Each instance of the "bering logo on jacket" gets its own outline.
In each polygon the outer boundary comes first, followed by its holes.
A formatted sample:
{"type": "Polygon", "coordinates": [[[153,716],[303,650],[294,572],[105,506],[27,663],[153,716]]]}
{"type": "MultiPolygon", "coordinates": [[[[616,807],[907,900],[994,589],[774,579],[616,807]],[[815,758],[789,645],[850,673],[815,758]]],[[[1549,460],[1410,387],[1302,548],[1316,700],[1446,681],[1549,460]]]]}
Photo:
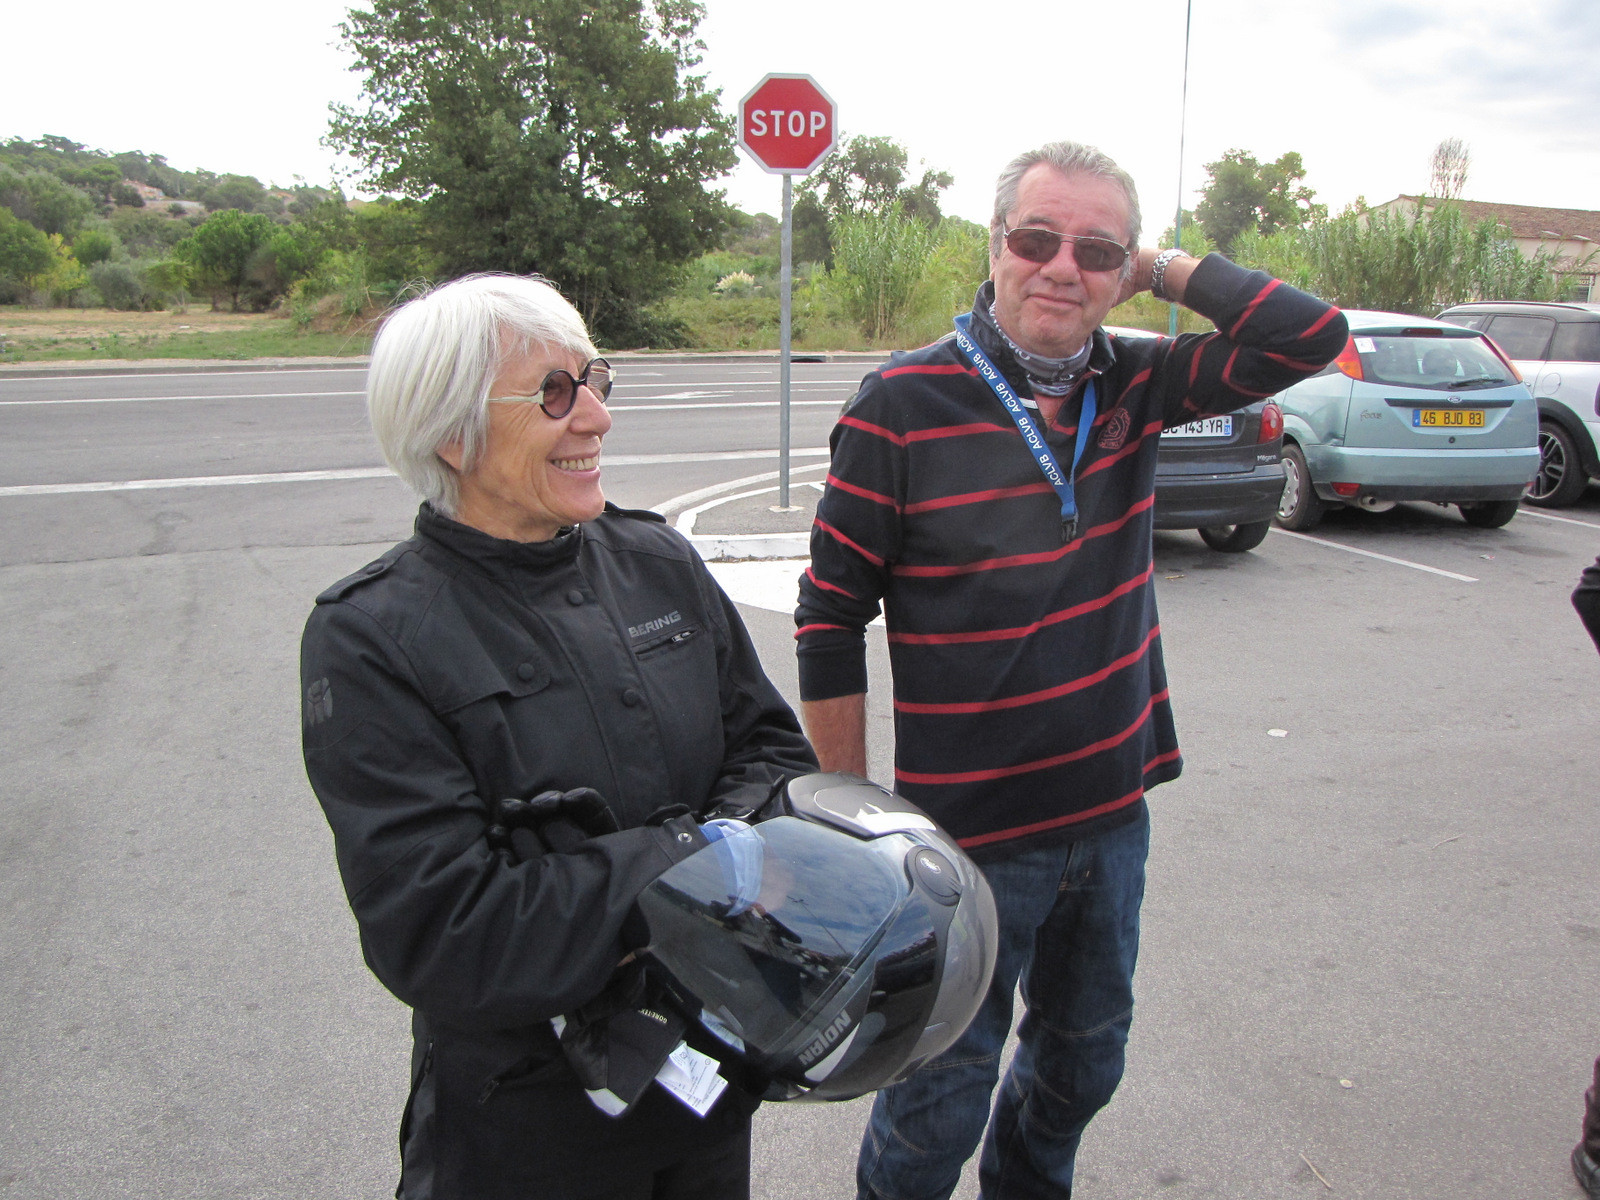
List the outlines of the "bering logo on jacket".
{"type": "Polygon", "coordinates": [[[630,637],[639,638],[679,623],[683,620],[681,611],[674,610],[664,615],[642,623],[638,625],[629,626],[627,630],[630,637]]]}
{"type": "Polygon", "coordinates": [[[1119,406],[1110,413],[1098,444],[1103,450],[1119,450],[1125,443],[1131,428],[1131,415],[1127,409],[1119,406]]]}

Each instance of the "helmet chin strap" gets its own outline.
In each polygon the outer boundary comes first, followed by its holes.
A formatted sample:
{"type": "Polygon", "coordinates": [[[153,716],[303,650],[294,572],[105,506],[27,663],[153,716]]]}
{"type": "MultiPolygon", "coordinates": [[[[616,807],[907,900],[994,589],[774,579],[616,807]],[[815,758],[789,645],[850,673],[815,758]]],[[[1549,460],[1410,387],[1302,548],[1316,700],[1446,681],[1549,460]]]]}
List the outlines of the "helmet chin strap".
{"type": "Polygon", "coordinates": [[[988,315],[992,324],[1022,367],[1034,392],[1052,396],[1063,396],[1069,393],[1087,365],[1092,347],[1092,339],[1086,339],[1079,351],[1065,358],[1053,358],[1033,353],[1018,346],[1000,325],[992,302],[988,308],[988,315]]]}

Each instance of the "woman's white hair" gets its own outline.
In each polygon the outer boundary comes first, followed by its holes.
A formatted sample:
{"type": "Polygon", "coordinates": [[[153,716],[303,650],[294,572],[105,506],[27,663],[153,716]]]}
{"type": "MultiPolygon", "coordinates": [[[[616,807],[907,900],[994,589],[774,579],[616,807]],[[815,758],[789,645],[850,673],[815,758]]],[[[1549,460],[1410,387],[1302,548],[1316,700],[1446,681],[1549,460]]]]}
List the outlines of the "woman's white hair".
{"type": "Polygon", "coordinates": [[[579,313],[549,282],[533,277],[486,273],[467,276],[438,286],[390,313],[375,340],[367,380],[368,416],[384,457],[396,474],[445,515],[454,516],[459,498],[459,474],[437,454],[440,447],[456,441],[461,445],[462,471],[470,471],[486,443],[488,394],[494,380],[506,362],[533,352],[559,350],[592,359],[597,354],[579,313]]]}

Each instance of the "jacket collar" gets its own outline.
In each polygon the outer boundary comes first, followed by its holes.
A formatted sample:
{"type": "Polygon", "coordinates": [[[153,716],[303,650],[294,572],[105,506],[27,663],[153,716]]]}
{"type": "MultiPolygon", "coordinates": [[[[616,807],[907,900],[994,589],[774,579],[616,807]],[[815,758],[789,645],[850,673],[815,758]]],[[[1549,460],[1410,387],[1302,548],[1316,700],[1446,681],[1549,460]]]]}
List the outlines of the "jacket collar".
{"type": "Polygon", "coordinates": [[[416,536],[423,541],[440,547],[482,568],[493,571],[542,570],[566,564],[576,557],[582,542],[582,526],[567,527],[549,541],[528,543],[497,538],[445,516],[426,501],[420,506],[415,525],[416,536]]]}

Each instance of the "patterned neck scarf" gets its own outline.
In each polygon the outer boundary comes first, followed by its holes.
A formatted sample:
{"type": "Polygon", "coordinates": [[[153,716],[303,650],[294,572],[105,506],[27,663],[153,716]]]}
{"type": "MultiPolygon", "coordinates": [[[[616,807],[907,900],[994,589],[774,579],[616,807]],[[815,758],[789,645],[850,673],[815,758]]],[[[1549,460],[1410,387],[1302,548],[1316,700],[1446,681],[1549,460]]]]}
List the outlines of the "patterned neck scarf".
{"type": "Polygon", "coordinates": [[[1087,365],[1092,347],[1092,339],[1087,339],[1078,352],[1067,358],[1052,358],[1032,353],[1021,348],[1001,329],[992,302],[988,307],[988,315],[994,327],[1026,374],[1032,389],[1037,395],[1064,396],[1070,392],[1087,365]]]}

